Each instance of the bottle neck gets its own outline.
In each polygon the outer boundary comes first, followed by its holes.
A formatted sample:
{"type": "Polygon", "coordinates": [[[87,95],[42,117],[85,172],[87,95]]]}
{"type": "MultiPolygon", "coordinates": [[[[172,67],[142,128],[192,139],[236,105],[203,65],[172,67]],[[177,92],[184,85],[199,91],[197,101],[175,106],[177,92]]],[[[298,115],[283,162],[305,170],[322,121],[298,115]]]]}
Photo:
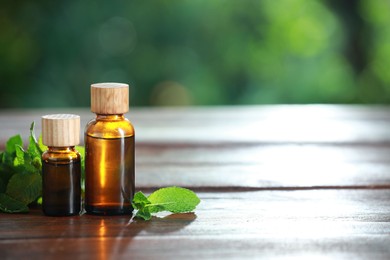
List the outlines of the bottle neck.
{"type": "Polygon", "coordinates": [[[48,149],[49,152],[54,153],[66,153],[75,152],[76,150],[75,151],[75,146],[61,147],[55,147],[49,146],[48,149]]]}
{"type": "Polygon", "coordinates": [[[117,121],[124,120],[124,114],[115,114],[111,115],[103,114],[96,114],[96,120],[103,121],[117,121]]]}

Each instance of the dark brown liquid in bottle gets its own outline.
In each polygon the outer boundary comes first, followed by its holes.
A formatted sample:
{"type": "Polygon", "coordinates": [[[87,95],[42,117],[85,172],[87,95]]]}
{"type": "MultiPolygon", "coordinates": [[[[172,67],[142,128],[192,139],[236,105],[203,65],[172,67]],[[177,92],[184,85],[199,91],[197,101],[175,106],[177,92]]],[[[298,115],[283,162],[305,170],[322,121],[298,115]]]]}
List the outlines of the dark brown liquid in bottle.
{"type": "Polygon", "coordinates": [[[86,181],[86,203],[85,208],[88,213],[104,215],[131,214],[133,210],[131,203],[134,193],[135,174],[134,159],[134,136],[119,138],[99,138],[86,135],[86,181]]]}
{"type": "Polygon", "coordinates": [[[52,163],[43,161],[42,167],[43,171],[42,175],[43,181],[42,193],[43,197],[43,212],[47,215],[56,216],[79,215],[81,208],[81,204],[80,165],[80,160],[68,163],[52,163]]]}

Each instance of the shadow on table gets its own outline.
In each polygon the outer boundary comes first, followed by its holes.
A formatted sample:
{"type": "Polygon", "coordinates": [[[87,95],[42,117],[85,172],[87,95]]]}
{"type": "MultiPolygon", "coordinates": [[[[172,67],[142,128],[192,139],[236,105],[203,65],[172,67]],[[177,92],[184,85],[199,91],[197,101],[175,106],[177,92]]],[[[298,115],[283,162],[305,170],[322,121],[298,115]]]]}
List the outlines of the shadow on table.
{"type": "Polygon", "coordinates": [[[196,213],[189,213],[171,214],[164,217],[152,217],[151,221],[135,220],[141,225],[143,225],[143,230],[147,233],[162,234],[166,233],[170,233],[178,231],[189,225],[197,218],[196,213]]]}

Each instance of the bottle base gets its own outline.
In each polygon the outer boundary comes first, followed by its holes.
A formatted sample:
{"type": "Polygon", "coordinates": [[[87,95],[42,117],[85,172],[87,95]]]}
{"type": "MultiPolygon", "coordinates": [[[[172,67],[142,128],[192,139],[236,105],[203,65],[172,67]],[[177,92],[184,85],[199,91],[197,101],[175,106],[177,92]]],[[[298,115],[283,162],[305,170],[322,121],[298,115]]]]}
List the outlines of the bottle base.
{"type": "Polygon", "coordinates": [[[97,207],[93,206],[85,205],[85,209],[87,214],[94,215],[131,215],[133,211],[133,209],[132,207],[126,208],[117,208],[101,207],[97,207]]]}
{"type": "Polygon", "coordinates": [[[60,217],[65,216],[63,217],[72,216],[76,216],[80,215],[80,211],[74,212],[67,212],[51,211],[43,211],[44,215],[49,216],[56,217],[60,217]]]}

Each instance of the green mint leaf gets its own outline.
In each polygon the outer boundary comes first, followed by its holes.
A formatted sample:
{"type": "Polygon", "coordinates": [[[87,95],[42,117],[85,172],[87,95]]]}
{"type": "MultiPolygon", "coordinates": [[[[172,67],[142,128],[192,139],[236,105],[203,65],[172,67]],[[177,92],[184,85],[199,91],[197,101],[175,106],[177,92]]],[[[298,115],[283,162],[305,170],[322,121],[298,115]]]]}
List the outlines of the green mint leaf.
{"type": "Polygon", "coordinates": [[[132,204],[133,208],[137,210],[135,217],[141,218],[145,220],[150,220],[151,218],[151,213],[155,213],[158,212],[159,211],[154,209],[160,208],[159,212],[165,210],[161,208],[156,205],[152,205],[151,203],[145,195],[140,191],[136,193],[135,193],[132,204]]]}
{"type": "Polygon", "coordinates": [[[134,209],[136,209],[140,210],[144,209],[147,204],[150,204],[150,202],[144,194],[140,191],[134,194],[132,205],[134,209]]]}
{"type": "Polygon", "coordinates": [[[6,185],[2,178],[0,178],[0,193],[4,193],[6,190],[6,185]]]}
{"type": "Polygon", "coordinates": [[[41,158],[41,154],[43,154],[39,151],[38,146],[38,145],[34,143],[33,144],[31,140],[30,141],[30,142],[28,146],[27,151],[29,154],[31,158],[41,158]]]}
{"type": "Polygon", "coordinates": [[[23,146],[23,142],[22,139],[20,135],[16,135],[12,137],[6,142],[6,148],[5,153],[10,154],[14,154],[15,152],[15,145],[23,146]]]}
{"type": "Polygon", "coordinates": [[[11,213],[22,212],[28,212],[28,204],[35,201],[41,196],[42,190],[42,180],[41,175],[42,165],[41,156],[43,152],[47,147],[43,145],[41,136],[37,142],[34,132],[35,123],[33,121],[30,127],[29,143],[26,151],[23,148],[23,142],[20,135],[16,135],[12,137],[6,142],[5,151],[0,153],[0,211],[11,213]]]}
{"type": "Polygon", "coordinates": [[[41,195],[42,189],[42,179],[40,173],[15,173],[10,179],[7,186],[6,194],[19,201],[27,205],[37,199],[41,195]]]}
{"type": "Polygon", "coordinates": [[[35,122],[32,122],[30,129],[29,145],[28,146],[27,152],[29,156],[27,156],[31,159],[27,162],[36,168],[39,172],[40,174],[42,167],[41,157],[44,150],[40,149],[42,148],[35,136],[34,130],[35,122]]]}
{"type": "Polygon", "coordinates": [[[29,208],[23,203],[11,197],[6,194],[2,193],[0,193],[0,211],[8,213],[27,213],[29,210],[29,208]]]}
{"type": "MultiPolygon", "coordinates": [[[[0,153],[0,178],[3,182],[5,186],[6,185],[11,177],[15,172],[16,170],[13,165],[15,160],[16,152],[12,151],[11,148],[12,147],[11,143],[18,143],[18,141],[11,141],[10,139],[6,142],[10,145],[8,151],[12,153],[10,154],[5,151],[0,153]]],[[[14,140],[18,139],[19,138],[15,138],[14,140]]],[[[16,149],[15,146],[14,144],[14,148],[16,149]]]]}
{"type": "Polygon", "coordinates": [[[80,154],[82,158],[83,159],[85,155],[85,147],[83,146],[77,146],[75,147],[76,149],[80,154]]]}
{"type": "Polygon", "coordinates": [[[33,121],[30,127],[30,130],[29,143],[27,151],[30,153],[31,157],[40,157],[43,152],[43,150],[41,150],[41,148],[35,136],[34,130],[35,122],[33,121]]]}
{"type": "Polygon", "coordinates": [[[85,174],[85,147],[81,146],[77,146],[75,147],[77,151],[78,151],[81,156],[81,176],[82,186],[84,186],[85,174]]]}
{"type": "Polygon", "coordinates": [[[14,173],[15,175],[15,169],[3,163],[0,163],[0,178],[4,182],[5,186],[14,173]]]}
{"type": "Polygon", "coordinates": [[[3,155],[2,162],[7,165],[12,167],[13,165],[16,154],[16,146],[21,146],[24,144],[20,135],[16,135],[12,137],[6,142],[6,148],[3,155]]]}
{"type": "Polygon", "coordinates": [[[41,158],[30,154],[29,152],[24,150],[21,146],[17,145],[16,146],[16,156],[14,160],[14,166],[15,170],[19,173],[41,173],[42,165],[41,158]]]}
{"type": "Polygon", "coordinates": [[[48,149],[48,147],[43,144],[43,142],[42,135],[39,136],[38,145],[40,149],[41,152],[42,150],[42,153],[48,149]]]}
{"type": "Polygon", "coordinates": [[[194,192],[188,189],[183,188],[179,187],[169,187],[165,188],[162,188],[154,192],[147,197],[141,192],[135,193],[132,204],[133,208],[137,210],[135,217],[142,218],[145,220],[151,219],[151,214],[156,213],[162,211],[169,211],[173,213],[180,213],[189,212],[195,209],[195,208],[200,202],[200,200],[194,192]]]}
{"type": "Polygon", "coordinates": [[[132,204],[133,208],[137,210],[136,217],[141,218],[145,220],[150,220],[151,218],[151,213],[149,209],[145,206],[151,203],[143,193],[139,191],[140,192],[135,193],[133,199],[132,204]]]}
{"type": "Polygon", "coordinates": [[[16,151],[16,156],[14,160],[14,166],[16,167],[24,164],[24,160],[25,152],[23,148],[20,145],[16,145],[15,149],[16,151]]]}
{"type": "Polygon", "coordinates": [[[32,161],[31,160],[31,165],[36,169],[35,172],[38,172],[40,175],[42,168],[42,161],[41,157],[34,157],[32,161]]]}
{"type": "Polygon", "coordinates": [[[6,169],[9,168],[5,166],[2,160],[3,160],[4,152],[1,152],[0,155],[0,179],[3,186],[1,186],[0,193],[5,192],[2,188],[7,185],[6,184],[11,176],[10,172],[6,169]]]}
{"type": "Polygon", "coordinates": [[[151,203],[150,207],[150,212],[157,212],[165,210],[174,213],[180,213],[193,211],[200,202],[200,200],[194,192],[188,189],[183,188],[179,187],[168,187],[166,188],[162,188],[156,191],[149,195],[148,199],[151,203]]]}
{"type": "Polygon", "coordinates": [[[144,209],[142,209],[138,210],[135,216],[136,217],[141,218],[145,220],[150,220],[152,216],[148,209],[146,208],[144,209]]]}

